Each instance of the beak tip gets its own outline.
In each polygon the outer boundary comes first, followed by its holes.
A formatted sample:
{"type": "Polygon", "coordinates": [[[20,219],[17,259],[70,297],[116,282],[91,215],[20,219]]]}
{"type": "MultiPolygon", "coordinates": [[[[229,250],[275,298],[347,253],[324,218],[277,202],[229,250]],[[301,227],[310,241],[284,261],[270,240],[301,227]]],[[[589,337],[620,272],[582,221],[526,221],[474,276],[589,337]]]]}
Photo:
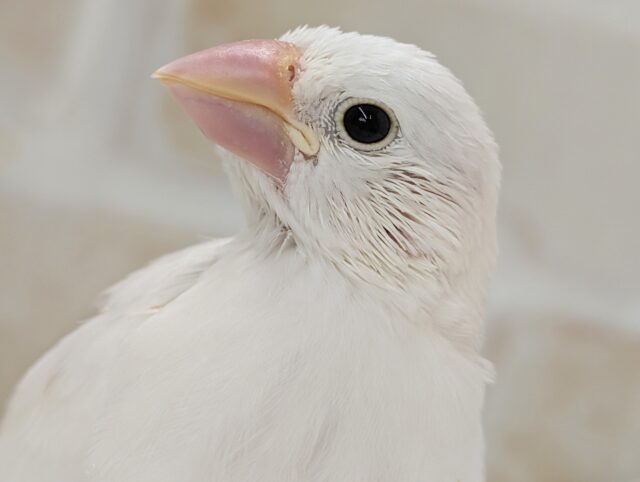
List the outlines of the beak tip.
{"type": "Polygon", "coordinates": [[[155,80],[166,81],[170,80],[174,73],[173,64],[176,62],[172,62],[159,68],[152,73],[150,77],[155,80]]]}

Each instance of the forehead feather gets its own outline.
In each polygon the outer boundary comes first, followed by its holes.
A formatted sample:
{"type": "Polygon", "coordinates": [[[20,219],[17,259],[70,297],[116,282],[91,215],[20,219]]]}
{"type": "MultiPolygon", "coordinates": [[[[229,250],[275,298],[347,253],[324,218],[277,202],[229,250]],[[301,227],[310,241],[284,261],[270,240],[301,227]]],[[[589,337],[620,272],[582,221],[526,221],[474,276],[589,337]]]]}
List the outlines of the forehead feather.
{"type": "Polygon", "coordinates": [[[369,35],[362,35],[355,32],[345,33],[336,28],[322,26],[313,28],[302,27],[289,32],[282,36],[282,40],[294,43],[304,50],[302,59],[305,87],[320,94],[347,90],[350,95],[361,96],[387,92],[390,87],[400,90],[414,88],[419,73],[427,74],[431,69],[438,70],[442,68],[431,54],[413,45],[401,43],[389,38],[369,35]]]}

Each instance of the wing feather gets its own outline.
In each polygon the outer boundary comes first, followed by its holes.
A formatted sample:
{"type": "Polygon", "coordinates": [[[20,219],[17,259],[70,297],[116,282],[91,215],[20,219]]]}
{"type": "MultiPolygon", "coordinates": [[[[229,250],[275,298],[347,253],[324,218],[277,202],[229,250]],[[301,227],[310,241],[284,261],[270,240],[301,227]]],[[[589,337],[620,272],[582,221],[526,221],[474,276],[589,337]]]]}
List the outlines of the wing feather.
{"type": "Polygon", "coordinates": [[[99,314],[83,324],[56,344],[30,369],[18,385],[10,402],[0,430],[0,481],[43,482],[59,481],[78,482],[87,480],[84,464],[96,419],[106,398],[107,370],[119,353],[123,339],[140,324],[196,283],[203,272],[219,259],[221,249],[230,239],[220,239],[211,241],[164,256],[153,262],[147,267],[133,273],[106,292],[99,314]]]}

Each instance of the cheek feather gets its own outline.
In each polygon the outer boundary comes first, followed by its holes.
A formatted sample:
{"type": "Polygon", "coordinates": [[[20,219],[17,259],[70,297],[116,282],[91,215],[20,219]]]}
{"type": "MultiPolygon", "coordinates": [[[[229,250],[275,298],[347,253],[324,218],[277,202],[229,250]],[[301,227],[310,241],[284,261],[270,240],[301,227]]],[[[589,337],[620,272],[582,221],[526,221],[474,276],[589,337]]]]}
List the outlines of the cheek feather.
{"type": "Polygon", "coordinates": [[[463,224],[472,206],[465,201],[468,197],[457,182],[436,181],[428,172],[416,166],[404,166],[387,172],[381,181],[364,181],[364,189],[357,195],[353,189],[348,196],[341,190],[334,190],[324,203],[317,203],[314,209],[307,212],[313,217],[309,220],[323,233],[331,233],[342,241],[337,244],[341,248],[330,253],[337,263],[363,270],[372,271],[386,277],[390,275],[402,284],[409,275],[419,273],[423,276],[455,268],[451,261],[462,248],[464,244],[463,234],[467,228],[463,224]]]}

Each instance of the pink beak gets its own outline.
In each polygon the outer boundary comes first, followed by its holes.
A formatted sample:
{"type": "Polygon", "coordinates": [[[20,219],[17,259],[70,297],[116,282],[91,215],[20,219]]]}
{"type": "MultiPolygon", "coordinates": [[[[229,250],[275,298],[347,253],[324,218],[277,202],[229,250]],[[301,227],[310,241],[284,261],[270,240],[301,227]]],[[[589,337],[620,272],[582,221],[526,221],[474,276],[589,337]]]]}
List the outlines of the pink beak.
{"type": "Polygon", "coordinates": [[[201,129],[205,136],[226,149],[248,160],[281,182],[285,182],[296,148],[308,156],[316,154],[319,147],[318,139],[311,129],[296,118],[294,111],[292,88],[298,69],[298,62],[301,52],[294,44],[274,40],[250,40],[218,46],[181,58],[159,69],[153,76],[167,85],[173,95],[201,129]]]}

